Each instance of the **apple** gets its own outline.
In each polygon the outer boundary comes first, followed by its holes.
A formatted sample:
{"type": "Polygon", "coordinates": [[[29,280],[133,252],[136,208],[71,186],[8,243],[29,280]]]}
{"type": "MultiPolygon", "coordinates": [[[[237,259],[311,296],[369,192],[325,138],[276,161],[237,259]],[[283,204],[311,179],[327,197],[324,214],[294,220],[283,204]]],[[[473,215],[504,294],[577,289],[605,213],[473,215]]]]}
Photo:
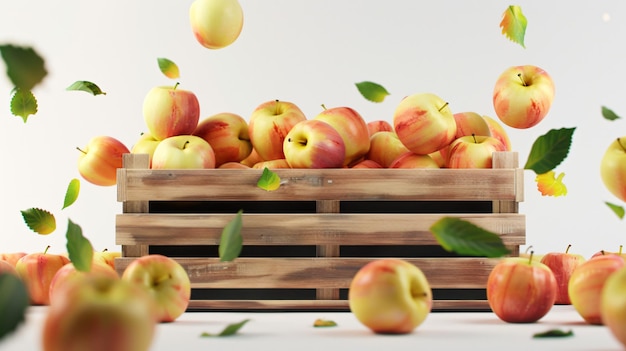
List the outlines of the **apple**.
{"type": "Polygon", "coordinates": [[[155,302],[155,309],[158,322],[171,322],[175,320],[184,313],[188,306],[191,295],[191,285],[189,277],[184,268],[175,260],[166,256],[158,254],[151,254],[134,259],[125,269],[122,275],[122,279],[145,288],[150,294],[155,302]]]}
{"type": "Polygon", "coordinates": [[[557,283],[554,275],[548,266],[530,258],[514,257],[508,257],[500,260],[494,267],[488,277],[486,290],[488,303],[493,312],[502,320],[509,323],[534,323],[546,315],[554,304],[557,292],[557,283]]]}
{"type": "Polygon", "coordinates": [[[545,70],[533,65],[522,65],[508,68],[497,79],[493,92],[493,104],[496,115],[503,123],[511,127],[521,129],[526,129],[534,126],[543,120],[549,111],[555,95],[555,87],[552,79],[545,70]]]}
{"type": "Polygon", "coordinates": [[[77,270],[73,263],[67,263],[56,272],[50,283],[49,290],[50,301],[54,301],[56,295],[62,286],[66,285],[70,279],[77,279],[84,275],[105,275],[114,278],[120,278],[116,270],[104,262],[95,259],[92,264],[91,269],[87,272],[77,270]]]}
{"type": "Polygon", "coordinates": [[[171,86],[158,86],[151,89],[146,95],[143,102],[143,117],[146,125],[151,135],[158,140],[163,140],[172,136],[191,134],[195,129],[199,121],[200,112],[200,108],[198,100],[195,94],[189,90],[178,89],[178,84],[171,86]]]}
{"type": "Polygon", "coordinates": [[[152,159],[154,151],[160,142],[160,141],[155,138],[148,132],[143,132],[137,141],[130,150],[131,153],[136,154],[145,154],[149,155],[149,168],[152,164],[152,159]]]}
{"type": "Polygon", "coordinates": [[[215,154],[210,144],[205,140],[200,137],[192,135],[177,135],[165,139],[161,141],[155,150],[153,155],[152,166],[153,169],[206,169],[215,168],[215,154]]]}
{"type": "Polygon", "coordinates": [[[291,168],[291,167],[287,161],[287,160],[283,158],[284,159],[278,159],[263,161],[258,162],[251,167],[251,168],[256,169],[262,169],[266,168],[271,169],[278,169],[291,168]]]}
{"type": "Polygon", "coordinates": [[[215,168],[224,169],[250,169],[251,167],[244,164],[240,162],[236,162],[232,161],[234,162],[228,162],[224,163],[217,167],[215,168]]]}
{"type": "Polygon", "coordinates": [[[507,151],[512,151],[512,146],[510,138],[508,134],[502,125],[498,121],[491,117],[484,115],[482,117],[487,123],[489,127],[491,136],[501,141],[505,146],[507,151]]]}
{"type": "Polygon", "coordinates": [[[351,166],[350,168],[358,169],[361,168],[384,168],[384,167],[375,161],[367,159],[364,159],[351,166]]]}
{"type": "Polygon", "coordinates": [[[440,168],[445,168],[447,164],[447,160],[446,160],[448,148],[447,146],[442,149],[428,154],[435,162],[440,168]]]}
{"type": "Polygon", "coordinates": [[[427,278],[418,267],[402,259],[387,258],[374,260],[360,268],[353,278],[349,287],[348,296],[350,310],[359,321],[375,333],[388,334],[403,334],[410,333],[426,319],[432,308],[432,292],[427,278]]]}
{"type": "Polygon", "coordinates": [[[622,201],[626,201],[626,151],[625,147],[626,143],[626,137],[621,137],[613,141],[606,150],[600,162],[600,173],[602,181],[607,190],[622,201]]]}
{"type": "Polygon", "coordinates": [[[246,166],[251,167],[255,164],[259,162],[264,161],[263,160],[258,154],[254,148],[253,148],[249,156],[240,162],[242,164],[246,166]]]}
{"type": "Polygon", "coordinates": [[[626,346],[626,268],[622,268],[611,274],[607,279],[602,290],[600,308],[603,324],[609,329],[612,334],[622,345],[626,346]]]}
{"type": "Polygon", "coordinates": [[[43,351],[78,351],[82,350],[105,351],[111,350],[122,351],[146,351],[150,348],[155,332],[156,323],[153,302],[145,289],[118,278],[99,275],[93,276],[86,275],[76,279],[70,280],[60,287],[44,317],[41,341],[43,351]]]}
{"type": "Polygon", "coordinates": [[[42,253],[31,253],[24,256],[17,261],[16,266],[17,273],[24,282],[29,292],[32,305],[47,305],[50,303],[49,294],[49,288],[55,274],[66,264],[70,262],[69,258],[63,255],[53,254],[47,252],[49,247],[42,253]]]}
{"type": "Polygon", "coordinates": [[[564,304],[566,305],[571,304],[568,291],[568,286],[569,280],[574,270],[584,262],[586,261],[582,255],[569,253],[570,245],[569,244],[565,252],[551,252],[547,253],[542,257],[540,262],[548,266],[552,271],[555,276],[557,283],[557,295],[555,300],[555,304],[564,304]]]}
{"type": "Polygon", "coordinates": [[[368,122],[367,121],[367,125],[370,137],[375,133],[381,131],[393,131],[393,126],[388,121],[384,120],[376,120],[368,122]]]}
{"type": "Polygon", "coordinates": [[[94,262],[101,262],[106,264],[112,268],[115,269],[115,259],[122,256],[120,251],[110,251],[106,249],[102,251],[95,251],[93,255],[93,258],[94,262]]]}
{"type": "Polygon", "coordinates": [[[8,262],[3,260],[0,260],[0,274],[5,273],[9,273],[18,276],[17,270],[16,270],[15,266],[14,266],[8,262]]]}
{"type": "Polygon", "coordinates": [[[215,166],[218,167],[224,163],[229,162],[240,162],[249,156],[252,150],[252,145],[250,141],[248,130],[248,122],[242,117],[233,113],[224,112],[216,114],[201,120],[195,130],[192,134],[200,137],[207,141],[211,146],[215,154],[215,166]]]}
{"type": "Polygon", "coordinates": [[[344,140],[338,131],[329,124],[321,120],[314,119],[303,121],[293,126],[285,138],[283,147],[286,161],[291,168],[339,168],[343,166],[346,155],[346,151],[344,140]]]}
{"type": "Polygon", "coordinates": [[[399,156],[391,162],[388,168],[431,168],[436,169],[440,168],[436,161],[432,157],[428,155],[419,155],[409,151],[399,156]]]}
{"type": "Polygon", "coordinates": [[[380,131],[371,135],[370,140],[370,145],[369,150],[365,156],[365,158],[376,162],[385,168],[388,168],[393,161],[399,156],[409,151],[400,140],[394,131],[380,131]]]}
{"type": "Polygon", "coordinates": [[[19,259],[27,254],[28,253],[22,252],[13,252],[11,253],[4,253],[0,254],[0,260],[5,261],[12,265],[14,267],[19,259]]]}
{"type": "Polygon", "coordinates": [[[608,277],[613,273],[625,266],[624,260],[621,256],[615,255],[604,255],[592,258],[586,261],[574,270],[570,278],[568,285],[568,291],[571,303],[581,317],[589,324],[602,325],[601,304],[601,298],[602,290],[608,277]]]}
{"type": "Polygon", "coordinates": [[[210,49],[218,49],[226,47],[232,44],[239,36],[242,29],[244,20],[242,7],[237,0],[196,0],[190,5],[189,16],[192,31],[197,41],[203,46],[210,49]]]}
{"type": "Polygon", "coordinates": [[[403,98],[395,110],[393,117],[393,121],[394,129],[402,143],[411,151],[417,154],[429,154],[449,145],[455,139],[456,131],[456,123],[452,113],[447,103],[437,95],[429,93],[418,93],[403,98]]]}
{"type": "Polygon", "coordinates": [[[601,250],[595,253],[590,257],[593,258],[594,258],[598,256],[611,255],[616,255],[621,257],[625,259],[626,261],[626,253],[623,252],[623,245],[620,245],[619,248],[620,249],[616,252],[601,250]]]}
{"type": "Polygon", "coordinates": [[[455,139],[464,136],[474,135],[481,136],[491,136],[491,131],[487,122],[482,116],[475,112],[462,112],[453,114],[457,128],[456,129],[455,139]]]}
{"type": "Polygon", "coordinates": [[[447,167],[452,168],[492,168],[493,153],[497,151],[505,151],[505,146],[496,138],[489,136],[478,136],[473,135],[469,136],[464,136],[457,139],[452,142],[449,147],[447,159],[447,167]]]}
{"type": "Polygon", "coordinates": [[[128,148],[118,139],[108,136],[97,136],[90,139],[86,147],[82,148],[77,148],[80,152],[78,163],[78,170],[80,175],[86,180],[94,185],[103,186],[111,186],[116,184],[117,169],[122,167],[122,155],[130,152],[128,148]]]}
{"type": "Polygon", "coordinates": [[[345,156],[343,165],[348,166],[364,157],[367,153],[370,147],[370,139],[369,130],[365,121],[357,111],[349,107],[341,107],[325,108],[324,106],[324,110],[312,119],[325,122],[334,128],[339,134],[343,140],[345,148],[345,156]]]}
{"type": "Polygon", "coordinates": [[[294,103],[283,101],[274,100],[263,103],[255,108],[250,118],[248,127],[250,139],[254,149],[261,160],[265,160],[284,159],[283,145],[286,136],[294,125],[307,119],[304,114],[294,103]]]}

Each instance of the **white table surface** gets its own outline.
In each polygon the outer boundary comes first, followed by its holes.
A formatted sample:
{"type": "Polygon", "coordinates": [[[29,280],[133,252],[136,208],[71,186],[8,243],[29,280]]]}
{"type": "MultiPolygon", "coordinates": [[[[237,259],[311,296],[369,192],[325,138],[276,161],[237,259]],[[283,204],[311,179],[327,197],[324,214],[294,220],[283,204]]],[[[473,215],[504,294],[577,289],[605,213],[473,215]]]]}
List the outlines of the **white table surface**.
{"type": "MultiPolygon", "coordinates": [[[[536,323],[526,324],[508,324],[499,320],[492,312],[433,312],[413,333],[405,335],[376,335],[360,324],[350,312],[192,312],[186,313],[173,323],[158,325],[151,350],[157,351],[230,350],[298,350],[332,351],[339,350],[413,350],[592,350],[597,351],[624,350],[606,327],[587,325],[571,306],[554,306],[549,314],[536,323]],[[234,336],[226,337],[200,338],[202,332],[217,333],[230,323],[235,323],[250,318],[249,322],[234,336]],[[574,336],[562,338],[534,339],[533,334],[554,329],[573,330],[574,336]],[[318,318],[334,320],[339,326],[328,328],[313,328],[313,322],[318,318]]],[[[16,333],[0,341],[0,351],[19,351],[40,350],[40,337],[42,324],[47,307],[29,307],[26,321],[16,333]]]]}

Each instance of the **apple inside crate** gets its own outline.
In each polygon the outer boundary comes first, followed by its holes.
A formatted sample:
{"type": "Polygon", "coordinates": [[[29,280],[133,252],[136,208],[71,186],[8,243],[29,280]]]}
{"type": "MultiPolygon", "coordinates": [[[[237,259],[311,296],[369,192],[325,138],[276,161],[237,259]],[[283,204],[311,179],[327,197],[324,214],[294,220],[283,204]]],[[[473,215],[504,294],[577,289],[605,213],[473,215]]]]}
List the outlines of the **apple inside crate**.
{"type": "Polygon", "coordinates": [[[274,169],[281,179],[281,185],[277,190],[267,191],[256,186],[262,169],[149,170],[147,155],[124,154],[124,167],[118,170],[117,180],[118,201],[122,202],[123,213],[116,215],[116,243],[122,246],[122,257],[116,259],[116,268],[120,273],[135,257],[158,252],[176,259],[188,271],[192,284],[191,310],[348,310],[347,290],[354,275],[366,263],[384,257],[402,258],[418,266],[425,274],[433,290],[434,310],[489,310],[485,291],[488,275],[498,260],[484,257],[464,257],[445,251],[437,242],[429,227],[445,216],[459,217],[498,234],[514,256],[519,253],[519,246],[525,244],[525,216],[518,212],[519,202],[523,201],[523,169],[518,168],[518,157],[516,152],[495,152],[491,169],[274,169]],[[241,209],[243,248],[239,257],[229,262],[219,261],[218,248],[222,231],[241,209]]]}

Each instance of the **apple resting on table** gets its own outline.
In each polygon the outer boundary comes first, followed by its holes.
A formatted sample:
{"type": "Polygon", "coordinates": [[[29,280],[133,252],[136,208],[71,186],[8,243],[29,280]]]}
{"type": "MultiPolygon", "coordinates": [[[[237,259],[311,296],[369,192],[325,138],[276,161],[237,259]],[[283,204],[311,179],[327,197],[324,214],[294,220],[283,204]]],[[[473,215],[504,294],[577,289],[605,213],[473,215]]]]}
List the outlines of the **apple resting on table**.
{"type": "Polygon", "coordinates": [[[582,255],[578,254],[569,253],[570,245],[569,244],[565,252],[550,252],[546,254],[541,258],[541,262],[549,267],[555,276],[557,283],[557,294],[555,304],[571,304],[571,302],[568,291],[568,284],[571,276],[576,268],[586,261],[582,255]]]}
{"type": "Polygon", "coordinates": [[[600,306],[603,323],[622,344],[626,347],[626,268],[622,268],[609,276],[602,290],[601,301],[601,306],[600,306]]]}
{"type": "Polygon", "coordinates": [[[16,264],[16,269],[20,277],[24,282],[27,288],[33,305],[49,305],[50,301],[49,296],[49,291],[50,285],[56,273],[65,265],[70,262],[66,256],[62,255],[48,253],[47,249],[42,253],[32,253],[20,258],[16,264]]]}

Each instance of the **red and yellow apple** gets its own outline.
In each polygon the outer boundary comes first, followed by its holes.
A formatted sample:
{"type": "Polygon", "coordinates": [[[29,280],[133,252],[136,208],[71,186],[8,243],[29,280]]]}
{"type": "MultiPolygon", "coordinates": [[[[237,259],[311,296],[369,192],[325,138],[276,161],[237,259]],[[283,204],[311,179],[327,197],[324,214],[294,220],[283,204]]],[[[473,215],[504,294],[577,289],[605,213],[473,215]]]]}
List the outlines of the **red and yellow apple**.
{"type": "Polygon", "coordinates": [[[496,138],[489,136],[474,136],[470,135],[461,137],[453,141],[448,148],[447,163],[447,167],[452,168],[492,168],[493,153],[497,151],[505,151],[505,146],[496,138]]]}
{"type": "Polygon", "coordinates": [[[200,137],[207,141],[211,146],[215,154],[215,166],[218,167],[224,163],[229,162],[240,162],[249,156],[252,150],[252,144],[249,137],[247,121],[242,117],[233,113],[224,112],[213,115],[200,121],[196,129],[192,134],[200,137]]]}
{"type": "Polygon", "coordinates": [[[242,7],[237,0],[196,0],[190,5],[189,16],[190,22],[193,33],[197,41],[203,46],[210,49],[220,49],[231,45],[240,35],[243,25],[244,19],[242,7]]]}
{"type": "Polygon", "coordinates": [[[120,251],[110,251],[106,249],[105,250],[99,251],[95,251],[93,254],[93,258],[94,262],[101,262],[106,264],[112,268],[115,269],[115,259],[122,256],[120,251]]]}
{"type": "Polygon", "coordinates": [[[375,161],[367,159],[364,159],[360,161],[351,166],[350,168],[358,169],[361,168],[384,168],[384,167],[375,161]]]}
{"type": "Polygon", "coordinates": [[[622,268],[611,274],[607,279],[602,290],[600,308],[603,324],[609,329],[612,334],[622,345],[626,346],[626,268],[622,268]]]}
{"type": "Polygon", "coordinates": [[[36,305],[47,305],[50,303],[49,292],[50,285],[56,273],[65,265],[71,261],[63,255],[48,253],[48,247],[43,253],[31,253],[20,258],[16,264],[16,269],[19,276],[24,281],[29,293],[31,300],[31,304],[36,305]]]}
{"type": "Polygon", "coordinates": [[[14,267],[19,259],[27,254],[28,253],[22,252],[12,252],[10,253],[4,253],[0,254],[0,260],[5,261],[12,265],[14,267]]]}
{"type": "Polygon", "coordinates": [[[540,262],[544,264],[550,268],[555,276],[557,283],[557,295],[555,300],[555,304],[571,304],[568,291],[568,286],[569,280],[574,270],[584,262],[586,261],[582,255],[578,254],[569,253],[570,245],[569,244],[565,252],[549,252],[543,255],[540,262]]]}
{"type": "Polygon", "coordinates": [[[384,120],[376,120],[368,122],[367,121],[367,125],[370,137],[375,133],[381,131],[393,131],[393,126],[388,121],[384,120]]]}
{"type": "Polygon", "coordinates": [[[260,161],[254,164],[251,168],[256,169],[262,169],[266,168],[271,169],[278,169],[291,168],[291,167],[287,161],[287,160],[283,158],[284,159],[277,159],[264,161],[260,161]]]}
{"type": "Polygon", "coordinates": [[[391,131],[380,131],[371,135],[370,140],[370,145],[369,150],[365,156],[365,158],[376,162],[385,168],[388,168],[393,161],[399,156],[409,151],[400,140],[395,132],[391,131]]]}
{"type": "Polygon", "coordinates": [[[455,139],[464,136],[474,135],[481,136],[491,136],[491,131],[487,122],[482,116],[475,112],[461,112],[453,114],[456,124],[457,128],[456,129],[455,139]]]}
{"type": "Polygon", "coordinates": [[[240,162],[226,162],[215,168],[224,169],[250,169],[251,167],[244,164],[240,162]]]}
{"type": "Polygon", "coordinates": [[[165,139],[161,141],[155,150],[153,155],[152,166],[153,169],[206,169],[215,168],[215,154],[210,144],[205,140],[200,137],[192,135],[177,135],[165,139]]]}
{"type": "Polygon", "coordinates": [[[188,90],[178,89],[178,84],[171,86],[158,86],[151,89],[146,95],[143,102],[143,117],[146,125],[151,135],[158,140],[163,140],[169,137],[180,135],[187,135],[192,133],[195,129],[199,121],[200,112],[200,108],[198,100],[195,94],[188,90]]]}
{"type": "Polygon", "coordinates": [[[147,154],[149,157],[149,166],[151,167],[152,163],[152,159],[154,151],[160,142],[160,141],[155,138],[148,132],[143,132],[137,141],[130,150],[131,153],[136,154],[147,154]]]}
{"type": "Polygon", "coordinates": [[[94,185],[103,186],[111,186],[116,184],[117,169],[122,167],[122,155],[130,152],[128,148],[118,139],[108,136],[97,136],[90,139],[86,147],[82,148],[77,148],[80,152],[78,163],[78,170],[80,175],[86,180],[94,185]]]}
{"type": "Polygon", "coordinates": [[[435,169],[440,168],[436,161],[432,157],[428,155],[419,155],[410,151],[400,155],[395,159],[391,162],[388,168],[433,168],[435,169]]]}
{"type": "Polygon", "coordinates": [[[344,164],[346,153],[346,149],[343,138],[338,131],[329,124],[321,120],[313,119],[303,121],[295,125],[285,137],[283,149],[284,149],[285,159],[291,168],[341,168],[344,164]]]}
{"type": "Polygon", "coordinates": [[[250,118],[248,127],[250,139],[254,149],[261,160],[265,160],[284,159],[283,145],[286,136],[294,125],[302,121],[306,120],[304,113],[293,103],[285,101],[272,100],[264,103],[255,108],[250,118]]]}
{"type": "Polygon", "coordinates": [[[345,148],[345,156],[343,165],[348,166],[364,157],[367,153],[370,147],[370,141],[369,130],[365,121],[357,111],[349,107],[332,107],[324,110],[312,119],[316,120],[326,122],[336,130],[343,140],[345,148]]]}
{"type": "Polygon", "coordinates": [[[621,137],[613,141],[606,150],[600,162],[600,173],[602,181],[606,188],[610,192],[619,199],[626,202],[626,137],[621,137]]]}
{"type": "Polygon", "coordinates": [[[104,262],[98,260],[94,260],[89,271],[87,272],[77,270],[75,266],[71,262],[66,264],[56,272],[50,283],[49,289],[50,301],[54,301],[56,293],[61,290],[61,287],[67,284],[70,279],[80,279],[81,276],[86,275],[103,275],[115,278],[120,278],[116,270],[104,262]]]}
{"type": "Polygon", "coordinates": [[[493,118],[485,115],[481,116],[487,123],[489,127],[491,136],[501,141],[505,146],[507,151],[512,151],[512,146],[510,138],[508,134],[502,125],[502,124],[493,118]]]}

